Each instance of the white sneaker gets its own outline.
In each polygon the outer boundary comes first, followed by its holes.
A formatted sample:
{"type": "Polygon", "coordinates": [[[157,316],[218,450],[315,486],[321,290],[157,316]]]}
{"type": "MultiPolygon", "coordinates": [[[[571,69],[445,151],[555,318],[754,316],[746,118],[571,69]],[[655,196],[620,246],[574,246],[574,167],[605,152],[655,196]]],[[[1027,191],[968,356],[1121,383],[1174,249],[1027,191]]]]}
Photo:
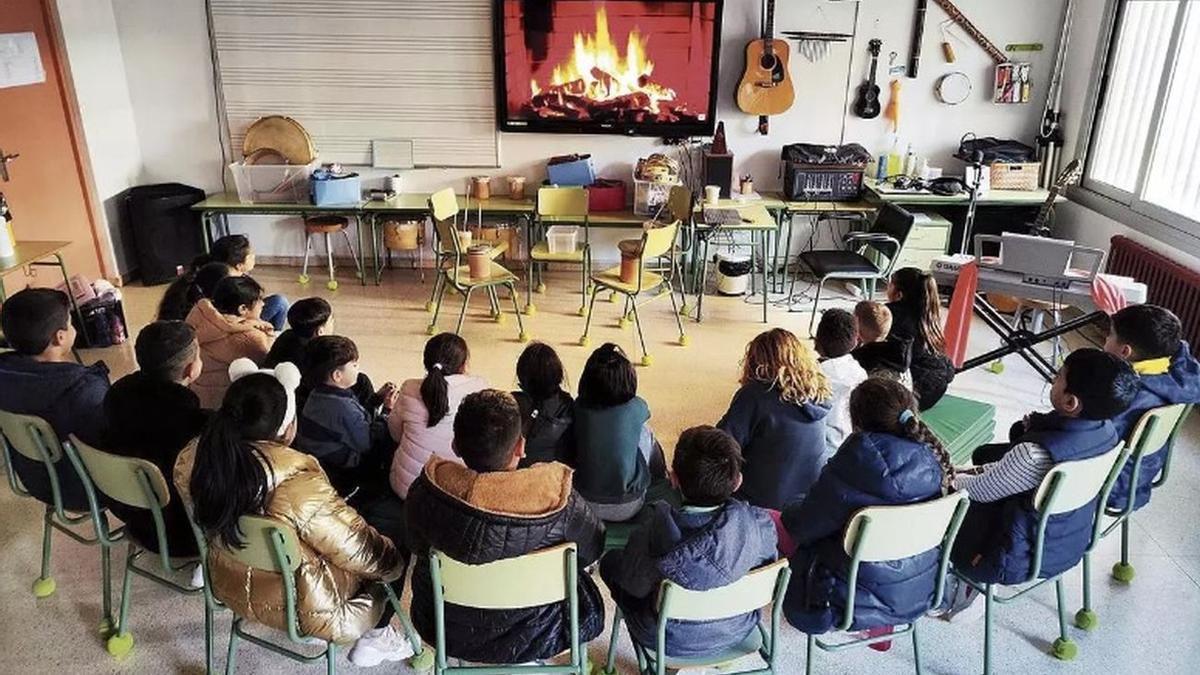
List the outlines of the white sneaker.
{"type": "Polygon", "coordinates": [[[191,577],[190,586],[197,589],[204,588],[205,582],[203,567],[201,564],[197,564],[194,569],[191,577]]]}
{"type": "Polygon", "coordinates": [[[414,649],[407,638],[390,625],[385,627],[369,630],[355,642],[348,655],[348,659],[356,666],[363,667],[373,667],[385,661],[397,662],[414,655],[414,649]]]}

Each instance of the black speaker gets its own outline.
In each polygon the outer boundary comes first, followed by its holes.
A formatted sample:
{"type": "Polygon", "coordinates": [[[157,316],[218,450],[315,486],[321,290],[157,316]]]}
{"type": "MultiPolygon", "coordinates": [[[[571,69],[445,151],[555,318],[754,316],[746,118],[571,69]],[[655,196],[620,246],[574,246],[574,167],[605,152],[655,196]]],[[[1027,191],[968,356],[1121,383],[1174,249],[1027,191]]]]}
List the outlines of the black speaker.
{"type": "Polygon", "coordinates": [[[176,277],[180,266],[187,267],[203,250],[203,233],[201,227],[201,214],[189,207],[205,198],[205,192],[201,189],[177,183],[166,183],[130,188],[125,197],[126,215],[133,237],[140,277],[146,286],[169,282],[176,277]]]}
{"type": "Polygon", "coordinates": [[[720,197],[725,198],[731,197],[734,174],[733,163],[734,157],[732,153],[720,154],[712,153],[705,151],[702,156],[703,164],[703,185],[718,185],[721,190],[720,197]]]}

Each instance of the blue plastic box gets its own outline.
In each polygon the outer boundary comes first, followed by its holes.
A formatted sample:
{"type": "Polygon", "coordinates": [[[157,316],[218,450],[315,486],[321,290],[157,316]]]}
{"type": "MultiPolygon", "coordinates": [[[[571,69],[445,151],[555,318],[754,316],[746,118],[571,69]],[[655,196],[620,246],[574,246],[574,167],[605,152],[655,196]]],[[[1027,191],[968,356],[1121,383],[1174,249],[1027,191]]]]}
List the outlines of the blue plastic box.
{"type": "Polygon", "coordinates": [[[550,160],[547,165],[547,171],[549,183],[560,186],[589,186],[596,182],[596,174],[590,155],[575,155],[577,156],[555,158],[550,160]]]}
{"type": "Polygon", "coordinates": [[[341,176],[336,176],[319,170],[313,173],[311,183],[313,203],[318,206],[339,205],[356,205],[362,202],[361,181],[358,174],[349,174],[341,176]]]}

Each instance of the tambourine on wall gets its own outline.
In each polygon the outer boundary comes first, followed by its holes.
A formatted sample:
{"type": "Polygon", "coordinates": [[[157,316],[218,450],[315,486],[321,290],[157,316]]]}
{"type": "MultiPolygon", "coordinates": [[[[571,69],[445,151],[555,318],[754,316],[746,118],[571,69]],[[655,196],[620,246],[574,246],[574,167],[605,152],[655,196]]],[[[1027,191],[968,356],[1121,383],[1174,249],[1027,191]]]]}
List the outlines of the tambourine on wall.
{"type": "Polygon", "coordinates": [[[967,100],[973,89],[971,80],[964,72],[954,71],[941,76],[935,83],[935,93],[939,101],[948,105],[957,105],[967,100]]]}

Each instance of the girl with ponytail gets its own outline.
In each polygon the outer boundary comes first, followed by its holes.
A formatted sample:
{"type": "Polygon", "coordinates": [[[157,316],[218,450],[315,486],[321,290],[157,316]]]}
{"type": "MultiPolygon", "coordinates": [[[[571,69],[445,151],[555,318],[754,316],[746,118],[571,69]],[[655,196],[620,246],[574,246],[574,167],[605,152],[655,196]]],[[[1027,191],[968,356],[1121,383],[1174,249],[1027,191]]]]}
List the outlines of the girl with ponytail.
{"type": "Polygon", "coordinates": [[[460,462],[452,448],[454,415],[465,395],[487,388],[486,380],[468,374],[470,353],[466,342],[454,333],[442,333],[431,338],[425,345],[423,356],[425,375],[422,379],[409,379],[401,385],[398,405],[394,407],[388,419],[389,432],[392,438],[400,439],[391,465],[390,482],[394,492],[403,499],[427,462],[434,456],[460,462]]]}
{"type": "Polygon", "coordinates": [[[200,299],[211,298],[217,283],[230,274],[230,267],[224,263],[211,261],[208,256],[203,255],[196,258],[189,269],[173,281],[164,293],[158,309],[157,320],[164,321],[183,321],[200,299]]]}
{"type": "Polygon", "coordinates": [[[287,447],[295,433],[295,389],[301,377],[293,363],[282,363],[273,370],[259,370],[251,360],[241,358],[230,366],[231,387],[200,438],[182,451],[175,466],[174,479],[184,503],[191,503],[194,520],[209,541],[208,566],[214,595],[240,616],[286,631],[277,574],[248,569],[229,552],[245,545],[238,521],[248,515],[269,516],[293,528],[300,542],[301,563],[295,574],[298,619],[302,633],[334,642],[357,641],[349,656],[356,663],[378,655],[383,644],[395,649],[386,657],[397,661],[413,653],[406,640],[390,626],[391,612],[375,584],[404,578],[405,558],[392,541],[378,532],[339,497],[315,458],[287,447]]]}
{"type": "Polygon", "coordinates": [[[956,374],[953,364],[945,354],[945,340],[942,328],[939,293],[933,275],[911,266],[894,271],[887,288],[888,308],[892,312],[893,321],[889,337],[911,342],[912,348],[910,368],[920,410],[927,410],[939,401],[956,374]]]}
{"type": "MultiPolygon", "coordinates": [[[[913,504],[939,498],[950,490],[953,473],[948,454],[919,417],[914,395],[898,381],[873,376],[854,389],[849,402],[853,432],[828,462],[804,500],[784,508],[781,522],[798,546],[790,561],[793,573],[784,605],[785,616],[795,627],[810,635],[830,631],[844,613],[849,559],[842,546],[845,530],[855,512],[864,507],[913,504]]],[[[909,623],[928,611],[938,570],[939,551],[934,549],[900,561],[862,564],[859,571],[854,629],[909,623]]]]}

